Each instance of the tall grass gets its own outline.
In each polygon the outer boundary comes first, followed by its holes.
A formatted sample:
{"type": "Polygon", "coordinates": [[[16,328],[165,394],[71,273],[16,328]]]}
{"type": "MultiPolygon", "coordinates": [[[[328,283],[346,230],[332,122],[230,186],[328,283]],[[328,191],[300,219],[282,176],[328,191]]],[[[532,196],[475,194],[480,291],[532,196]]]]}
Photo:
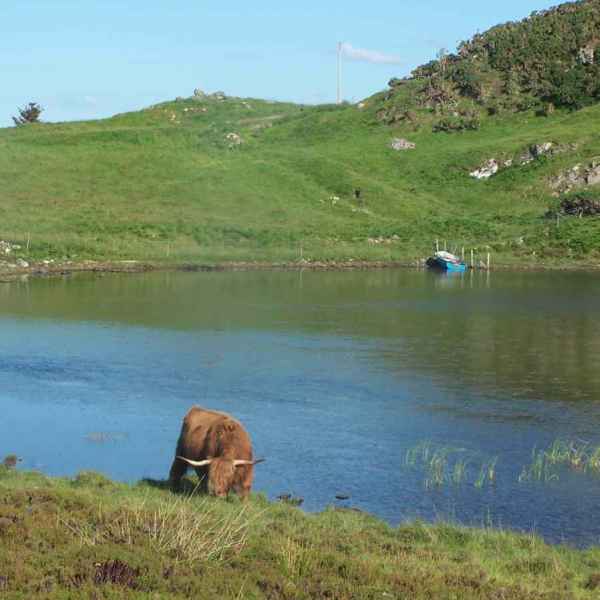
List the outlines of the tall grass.
{"type": "Polygon", "coordinates": [[[448,484],[459,486],[464,484],[473,486],[480,489],[487,485],[495,484],[496,478],[496,472],[497,458],[487,459],[477,452],[469,452],[465,449],[437,445],[431,442],[425,441],[406,451],[405,462],[406,467],[421,469],[424,473],[424,488],[429,489],[439,488],[448,484]]]}
{"type": "Polygon", "coordinates": [[[522,471],[519,477],[519,481],[538,481],[549,482],[558,480],[562,469],[567,469],[585,474],[600,475],[600,446],[594,447],[588,442],[578,440],[570,441],[557,439],[546,449],[533,448],[531,463],[523,467],[522,471]]]}
{"type": "Polygon", "coordinates": [[[239,552],[246,542],[250,519],[247,514],[247,505],[242,505],[239,509],[223,514],[214,503],[207,499],[198,501],[191,495],[170,498],[149,509],[143,501],[131,507],[122,507],[116,512],[105,512],[100,505],[95,520],[88,522],[58,515],[57,521],[73,534],[81,546],[95,546],[114,541],[127,546],[147,545],[154,551],[170,557],[178,562],[193,563],[205,561],[222,560],[232,551],[239,552]]]}

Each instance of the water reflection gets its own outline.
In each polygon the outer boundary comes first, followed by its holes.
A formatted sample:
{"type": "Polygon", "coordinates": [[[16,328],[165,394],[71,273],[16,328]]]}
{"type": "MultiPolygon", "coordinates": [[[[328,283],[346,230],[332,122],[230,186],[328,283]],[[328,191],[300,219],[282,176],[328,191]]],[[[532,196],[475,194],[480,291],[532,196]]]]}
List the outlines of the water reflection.
{"type": "Polygon", "coordinates": [[[566,472],[559,482],[518,484],[518,477],[534,446],[548,446],[557,436],[600,443],[600,320],[597,315],[600,287],[596,274],[554,273],[519,274],[474,272],[448,278],[410,270],[350,273],[275,272],[83,276],[0,286],[0,402],[3,412],[0,452],[16,452],[25,458],[25,467],[70,474],[84,468],[97,469],[124,480],[166,476],[182,414],[195,402],[233,412],[250,428],[259,453],[270,459],[257,474],[257,487],[274,496],[288,492],[304,497],[309,511],[336,502],[335,494],[351,495],[349,502],[396,522],[410,516],[449,516],[479,524],[490,517],[504,526],[538,530],[550,539],[585,544],[600,541],[599,479],[566,472]],[[499,457],[495,485],[476,490],[472,485],[424,490],[422,475],[402,466],[407,451],[424,440],[499,457]]]}

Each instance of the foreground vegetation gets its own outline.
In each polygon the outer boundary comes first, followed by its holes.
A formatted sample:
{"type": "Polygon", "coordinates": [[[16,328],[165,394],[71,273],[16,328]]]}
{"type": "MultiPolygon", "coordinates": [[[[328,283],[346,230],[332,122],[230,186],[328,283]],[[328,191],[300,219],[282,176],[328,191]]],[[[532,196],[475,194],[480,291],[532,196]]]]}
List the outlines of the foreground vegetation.
{"type": "Polygon", "coordinates": [[[275,599],[328,598],[545,599],[596,598],[600,587],[600,549],[580,551],[560,546],[548,546],[534,536],[482,529],[470,529],[446,524],[428,525],[420,522],[393,528],[362,512],[331,509],[313,516],[283,503],[270,503],[257,494],[246,505],[231,497],[227,502],[190,494],[191,482],[187,494],[175,496],[160,482],[143,482],[134,486],[114,483],[97,474],[83,473],[72,479],[52,479],[36,473],[19,473],[5,466],[0,471],[0,596],[4,599],[89,597],[94,598],[168,598],[268,598],[275,599]]]}

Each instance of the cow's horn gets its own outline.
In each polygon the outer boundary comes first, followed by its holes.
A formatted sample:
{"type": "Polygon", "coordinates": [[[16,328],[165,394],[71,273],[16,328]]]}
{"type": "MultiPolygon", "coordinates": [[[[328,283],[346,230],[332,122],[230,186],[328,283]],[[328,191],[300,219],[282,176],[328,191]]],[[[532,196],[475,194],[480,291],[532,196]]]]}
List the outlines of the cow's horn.
{"type": "Polygon", "coordinates": [[[249,465],[255,465],[263,462],[267,459],[259,459],[257,460],[234,460],[234,466],[249,465]]]}
{"type": "Polygon", "coordinates": [[[182,456],[177,456],[177,460],[178,459],[182,460],[195,467],[200,467],[210,465],[213,459],[209,459],[200,461],[194,461],[186,458],[182,456]]]}

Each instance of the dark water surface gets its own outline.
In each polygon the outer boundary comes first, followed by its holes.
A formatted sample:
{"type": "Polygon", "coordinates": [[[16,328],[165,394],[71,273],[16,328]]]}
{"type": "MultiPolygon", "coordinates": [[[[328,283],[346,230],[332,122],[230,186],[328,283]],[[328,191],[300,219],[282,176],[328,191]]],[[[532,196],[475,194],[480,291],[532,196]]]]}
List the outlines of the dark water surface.
{"type": "Polygon", "coordinates": [[[257,471],[255,488],[273,497],[286,491],[305,498],[304,508],[315,511],[335,502],[371,511],[395,524],[407,518],[448,518],[475,525],[490,524],[540,533],[549,540],[584,545],[600,543],[600,477],[567,470],[551,481],[517,481],[534,448],[546,447],[558,437],[600,445],[600,275],[584,273],[476,274],[443,279],[420,271],[333,273],[266,272],[84,276],[0,285],[0,454],[16,453],[24,458],[23,467],[61,476],[92,468],[124,481],[167,476],[182,416],[193,403],[230,412],[242,420],[253,437],[257,455],[269,458],[257,471]],[[425,489],[423,470],[405,466],[406,451],[425,441],[462,450],[471,463],[468,481],[425,489]],[[478,461],[497,458],[495,481],[479,488],[474,485],[478,461]],[[335,494],[350,495],[349,502],[335,501],[335,494]]]}

